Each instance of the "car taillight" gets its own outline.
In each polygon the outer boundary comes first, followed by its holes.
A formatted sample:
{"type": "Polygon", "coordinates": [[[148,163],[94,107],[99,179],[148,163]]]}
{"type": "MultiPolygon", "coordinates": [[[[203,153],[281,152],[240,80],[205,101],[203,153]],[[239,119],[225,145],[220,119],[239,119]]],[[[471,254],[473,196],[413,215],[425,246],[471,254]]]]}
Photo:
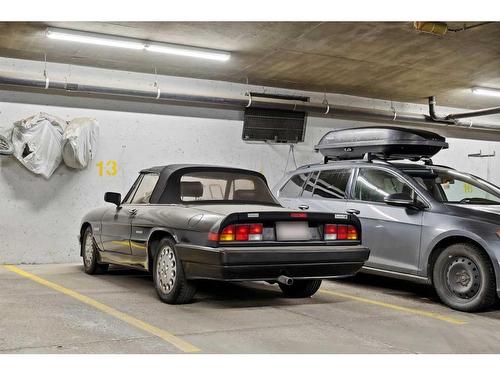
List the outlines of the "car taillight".
{"type": "Polygon", "coordinates": [[[290,212],[290,217],[295,218],[308,218],[307,213],[303,212],[292,212],[291,214],[290,212]]]}
{"type": "Polygon", "coordinates": [[[258,241],[262,240],[263,224],[257,223],[252,224],[242,224],[230,225],[224,228],[222,232],[218,236],[217,240],[217,233],[209,233],[209,240],[217,241],[258,241]]]}
{"type": "Polygon", "coordinates": [[[358,235],[356,227],[352,225],[348,225],[347,239],[350,240],[356,240],[358,239],[358,235]]]}
{"type": "Polygon", "coordinates": [[[232,225],[225,227],[223,231],[221,233],[219,237],[219,241],[234,241],[235,237],[235,229],[233,225],[232,225]]]}
{"type": "Polygon", "coordinates": [[[324,229],[324,239],[327,240],[336,240],[337,238],[337,225],[335,224],[325,224],[324,229]]]}
{"type": "Polygon", "coordinates": [[[208,236],[208,240],[213,241],[217,241],[219,240],[219,236],[218,233],[213,232],[209,232],[208,236]]]}
{"type": "Polygon", "coordinates": [[[338,225],[338,232],[337,239],[340,240],[347,240],[348,238],[348,232],[347,225],[338,225]]]}
{"type": "Polygon", "coordinates": [[[262,240],[263,228],[263,224],[250,224],[249,227],[249,235],[248,240],[251,241],[255,241],[262,240]]]}
{"type": "Polygon", "coordinates": [[[358,235],[356,227],[352,225],[338,224],[324,224],[324,240],[328,241],[337,240],[358,240],[358,235]]]}

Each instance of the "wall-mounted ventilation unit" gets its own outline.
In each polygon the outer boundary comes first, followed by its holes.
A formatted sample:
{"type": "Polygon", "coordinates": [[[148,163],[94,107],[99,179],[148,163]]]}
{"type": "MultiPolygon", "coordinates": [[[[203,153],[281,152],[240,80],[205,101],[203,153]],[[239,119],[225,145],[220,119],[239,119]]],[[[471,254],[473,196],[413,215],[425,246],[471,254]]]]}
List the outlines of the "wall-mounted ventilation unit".
{"type": "MultiPolygon", "coordinates": [[[[296,143],[304,141],[306,126],[306,113],[302,112],[263,108],[257,106],[253,106],[245,109],[244,116],[244,123],[242,137],[243,141],[260,142],[285,143],[296,143]]],[[[308,101],[308,98],[303,97],[263,94],[257,93],[251,93],[252,98],[257,97],[276,98],[276,99],[308,101]]]]}

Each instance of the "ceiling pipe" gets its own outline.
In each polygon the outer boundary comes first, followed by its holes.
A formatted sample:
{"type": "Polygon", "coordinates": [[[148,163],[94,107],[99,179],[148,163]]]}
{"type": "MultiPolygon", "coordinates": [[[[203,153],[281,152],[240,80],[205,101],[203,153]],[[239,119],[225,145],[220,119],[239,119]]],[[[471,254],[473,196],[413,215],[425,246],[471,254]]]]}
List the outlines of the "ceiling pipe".
{"type": "Polygon", "coordinates": [[[500,107],[492,107],[494,108],[489,108],[475,111],[471,111],[462,113],[451,114],[447,116],[446,115],[446,119],[451,119],[455,120],[458,119],[475,117],[492,115],[500,113],[500,107]]]}
{"type": "Polygon", "coordinates": [[[448,116],[442,117],[438,116],[436,112],[436,100],[435,96],[430,96],[428,99],[429,109],[429,113],[432,120],[437,121],[441,121],[450,123],[454,124],[456,120],[464,118],[468,118],[484,116],[498,114],[500,113],[500,107],[496,107],[479,110],[460,113],[452,114],[446,115],[448,116]]]}
{"type": "Polygon", "coordinates": [[[420,114],[400,113],[396,111],[380,110],[348,106],[337,106],[325,103],[262,97],[248,95],[230,96],[216,96],[169,92],[163,91],[157,86],[148,90],[74,83],[42,79],[21,78],[0,72],[0,85],[4,85],[47,90],[61,90],[78,93],[129,97],[176,103],[194,104],[242,109],[246,107],[254,107],[307,112],[309,114],[314,116],[353,120],[404,125],[439,126],[495,131],[500,131],[500,126],[494,124],[463,122],[456,120],[447,120],[437,116],[435,112],[435,97],[432,109],[431,116],[420,114]]]}
{"type": "Polygon", "coordinates": [[[444,117],[437,115],[436,110],[436,106],[437,102],[435,96],[430,96],[428,99],[429,112],[430,118],[434,121],[445,122],[449,124],[454,124],[455,122],[444,117]]]}

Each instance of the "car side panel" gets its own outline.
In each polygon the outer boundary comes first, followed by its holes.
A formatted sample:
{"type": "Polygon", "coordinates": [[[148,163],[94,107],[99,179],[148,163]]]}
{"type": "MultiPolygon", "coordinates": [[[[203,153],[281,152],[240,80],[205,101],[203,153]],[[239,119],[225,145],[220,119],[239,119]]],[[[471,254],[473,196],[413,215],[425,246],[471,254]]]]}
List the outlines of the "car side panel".
{"type": "Polygon", "coordinates": [[[347,209],[355,209],[359,211],[358,217],[361,221],[363,232],[363,244],[368,247],[371,251],[369,260],[366,262],[366,266],[387,270],[412,274],[417,274],[419,266],[421,231],[422,211],[410,208],[398,207],[390,206],[383,203],[365,202],[349,200],[347,204],[347,209]]]}
{"type": "Polygon", "coordinates": [[[101,231],[101,236],[102,248],[104,252],[118,253],[127,255],[131,255],[130,244],[130,235],[132,216],[127,204],[119,207],[110,207],[104,214],[102,218],[101,231]]]}
{"type": "Polygon", "coordinates": [[[80,245],[82,240],[81,235],[82,235],[81,230],[86,223],[91,226],[95,241],[100,251],[102,251],[101,233],[102,223],[102,218],[105,213],[110,207],[103,207],[94,209],[86,214],[82,219],[80,226],[80,232],[79,239],[80,245]]]}
{"type": "Polygon", "coordinates": [[[445,212],[435,212],[427,211],[424,213],[422,233],[422,253],[420,267],[422,276],[429,276],[429,258],[434,248],[443,240],[450,237],[458,236],[467,238],[472,240],[479,244],[489,255],[493,265],[496,275],[497,291],[500,292],[500,240],[495,234],[498,229],[498,225],[487,223],[483,221],[473,220],[466,217],[451,216],[445,212]]]}
{"type": "Polygon", "coordinates": [[[137,210],[132,220],[130,241],[131,251],[131,255],[135,262],[142,264],[145,269],[148,265],[148,252],[149,240],[154,232],[161,231],[169,233],[177,243],[204,243],[207,239],[207,234],[216,221],[220,220],[219,216],[210,215],[209,213],[202,213],[198,210],[192,209],[177,205],[162,205],[138,204],[129,206],[137,210]]]}

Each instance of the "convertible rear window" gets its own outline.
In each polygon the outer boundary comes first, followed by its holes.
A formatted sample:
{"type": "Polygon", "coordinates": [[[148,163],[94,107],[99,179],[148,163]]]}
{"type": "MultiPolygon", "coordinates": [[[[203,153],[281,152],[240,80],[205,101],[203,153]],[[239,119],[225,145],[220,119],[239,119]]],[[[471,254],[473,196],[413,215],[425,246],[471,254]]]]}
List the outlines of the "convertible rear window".
{"type": "Polygon", "coordinates": [[[277,204],[269,190],[267,185],[263,179],[255,175],[248,174],[217,171],[205,171],[197,172],[187,173],[181,177],[180,184],[180,197],[183,202],[195,202],[197,203],[210,202],[255,203],[260,204],[277,204]]]}

